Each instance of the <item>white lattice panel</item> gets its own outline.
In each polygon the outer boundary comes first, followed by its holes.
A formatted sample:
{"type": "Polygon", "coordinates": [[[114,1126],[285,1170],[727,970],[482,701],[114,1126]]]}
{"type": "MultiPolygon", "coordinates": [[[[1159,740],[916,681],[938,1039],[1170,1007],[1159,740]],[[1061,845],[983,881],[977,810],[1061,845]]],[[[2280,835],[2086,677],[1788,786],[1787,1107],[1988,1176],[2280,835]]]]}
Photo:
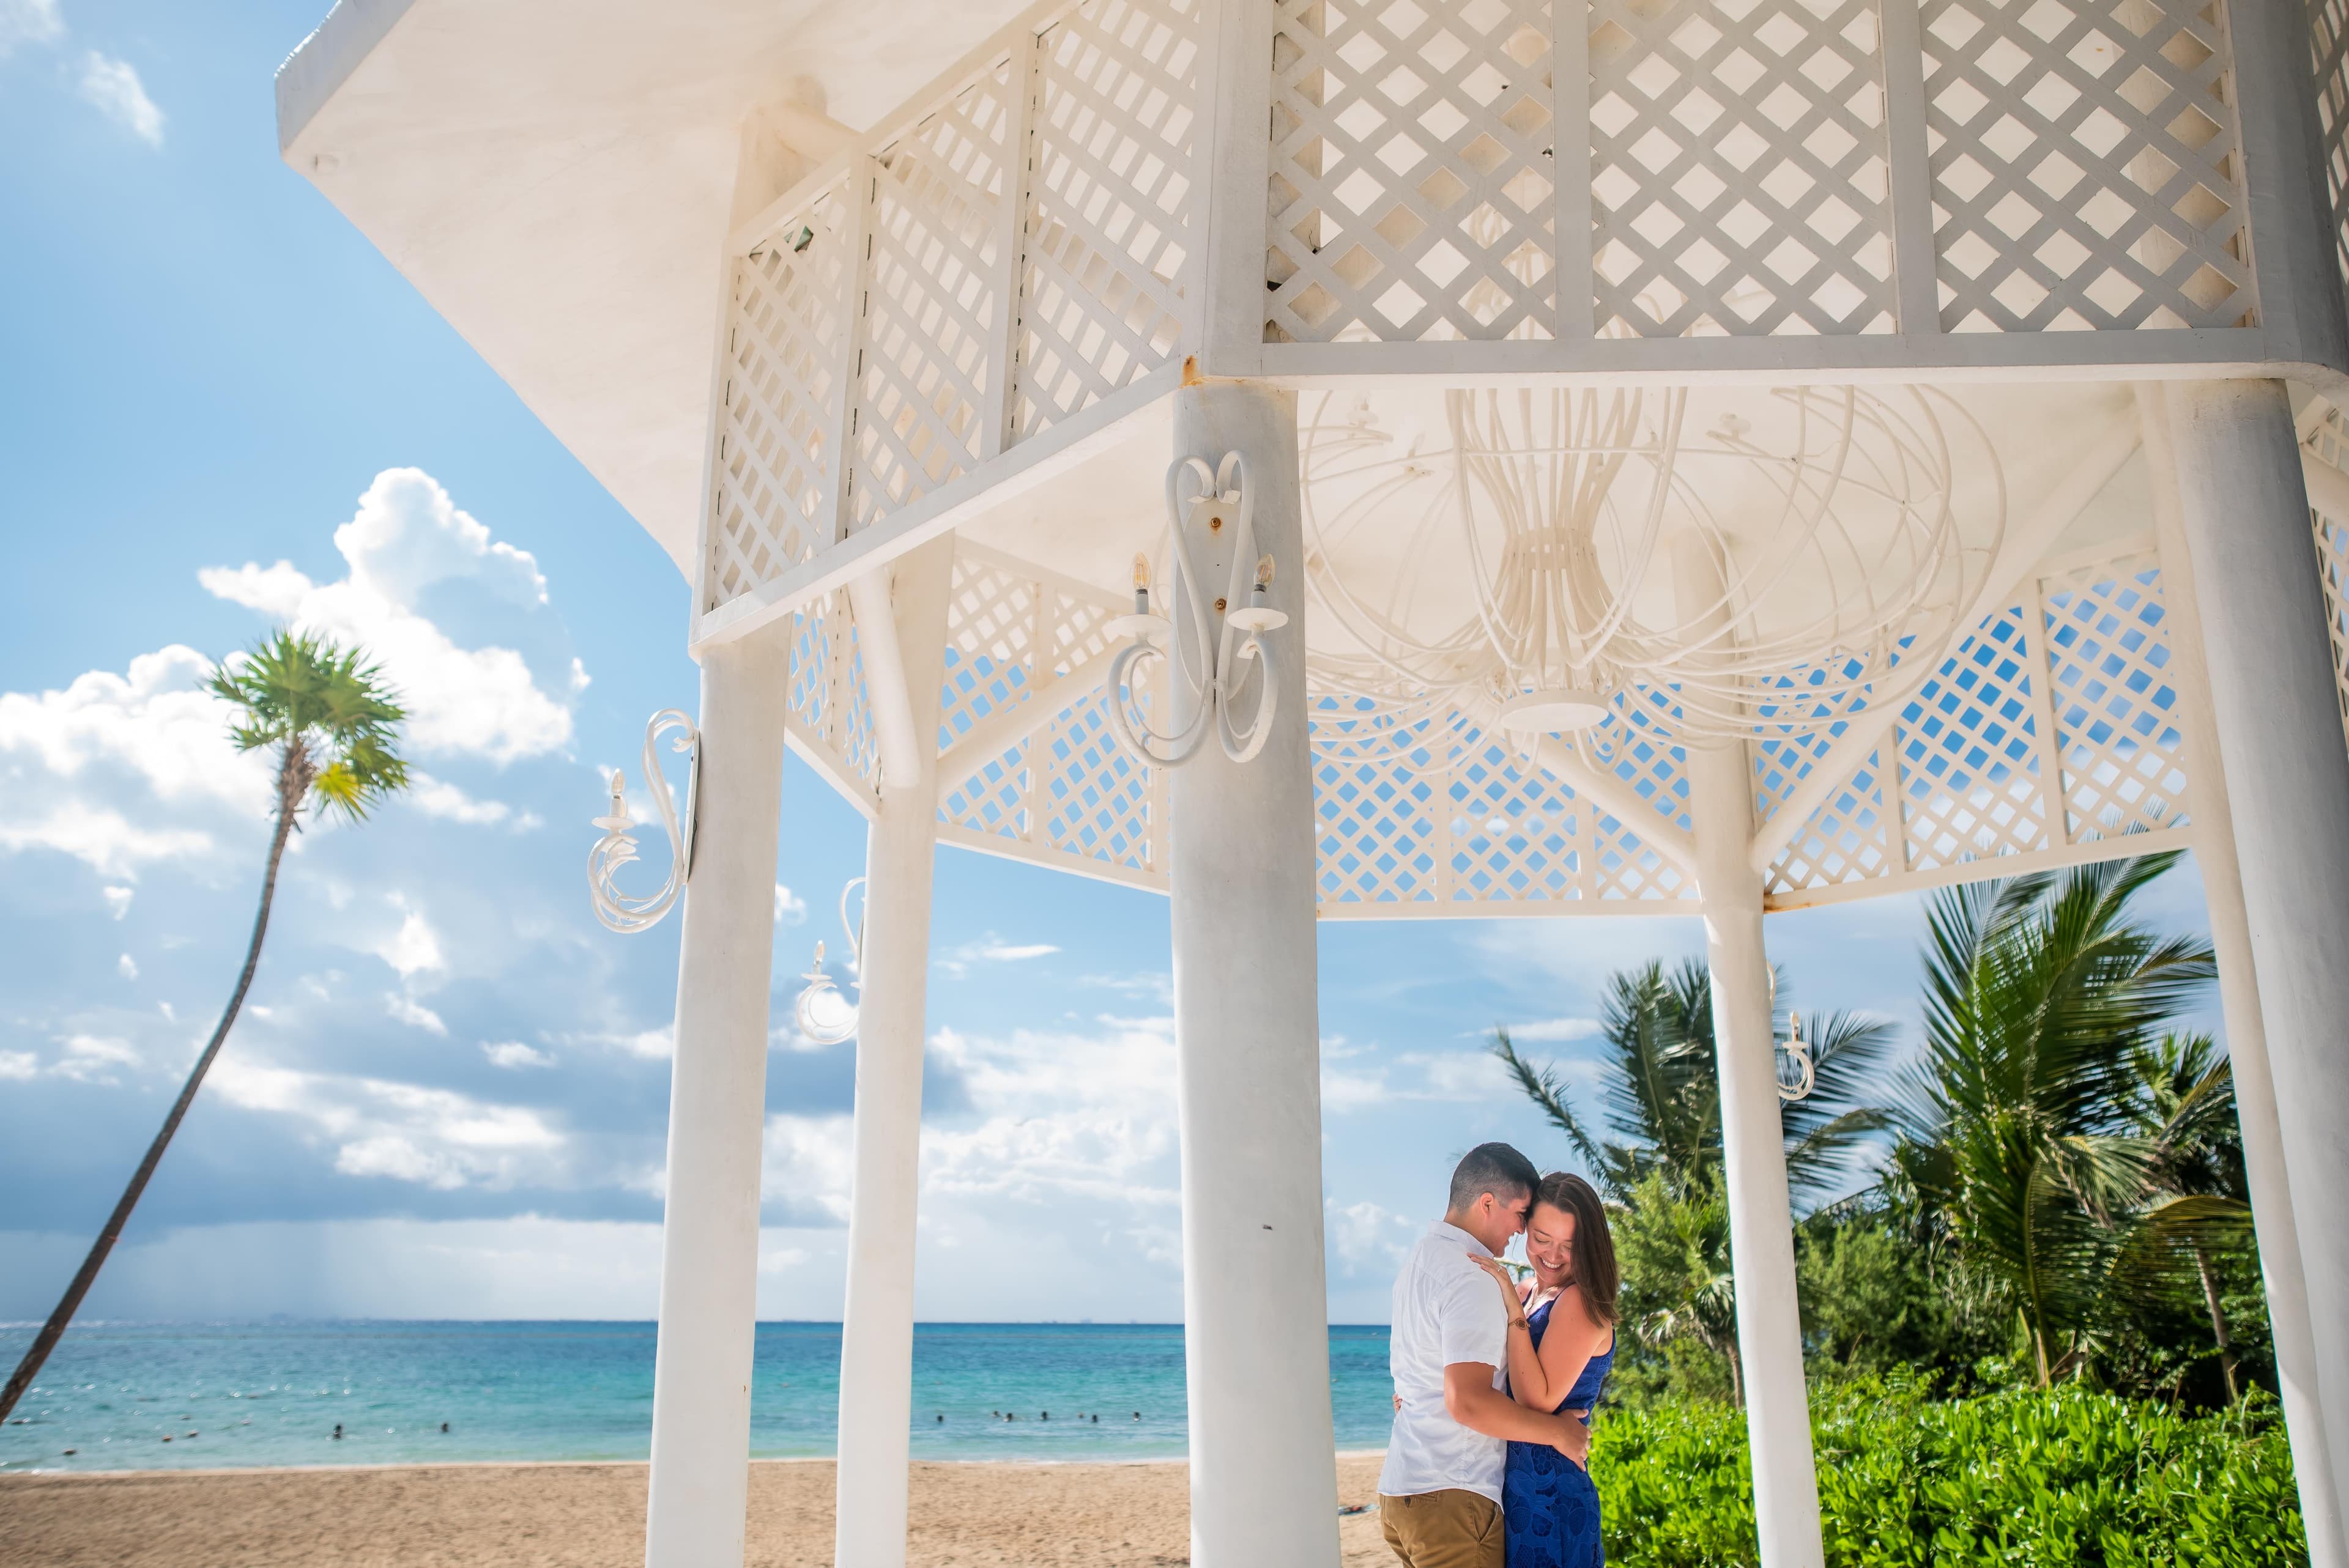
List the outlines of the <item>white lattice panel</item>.
{"type": "Polygon", "coordinates": [[[1032,434],[1105,398],[1179,354],[1188,276],[1198,242],[1192,144],[1203,119],[1198,97],[1204,26],[1200,0],[1089,0],[1041,35],[1019,307],[1019,368],[1011,414],[1015,438],[1032,434]]]}
{"type": "Polygon", "coordinates": [[[959,548],[954,561],[939,734],[940,748],[949,748],[978,722],[1023,700],[1031,678],[1030,653],[1036,634],[1041,586],[1016,566],[959,548]]]}
{"type": "Polygon", "coordinates": [[[1899,865],[1893,844],[1898,815],[1887,806],[1886,748],[1871,748],[1850,775],[1805,822],[1769,869],[1764,892],[1772,893],[1872,881],[1892,875],[1899,865]]]}
{"type": "Polygon", "coordinates": [[[2069,842],[2179,825],[2187,820],[2186,765],[2158,560],[2148,555],[2084,567],[2041,580],[2040,603],[2045,628],[2045,657],[2069,842]]]}
{"type": "Polygon", "coordinates": [[[1599,743],[1586,748],[1586,760],[1623,782],[1664,820],[1684,831],[1691,828],[1685,747],[1656,732],[1633,727],[1619,717],[1607,720],[1597,732],[1599,743]]]}
{"type": "Polygon", "coordinates": [[[1049,696],[1055,681],[1098,665],[1112,649],[1104,625],[1120,609],[1102,594],[967,543],[957,548],[950,601],[938,744],[950,760],[979,727],[1034,701],[1055,701],[1056,709],[945,793],[938,816],[946,837],[972,845],[1047,861],[1146,886],[1163,886],[1164,771],[1136,765],[1118,748],[1109,728],[1105,693],[1096,685],[1059,699],[1049,696]]]}
{"type": "Polygon", "coordinates": [[[2324,593],[2328,631],[2331,639],[2336,684],[2339,688],[2345,731],[2349,731],[2349,521],[2336,521],[2313,511],[2311,514],[2316,548],[2316,562],[2324,593]]]}
{"type": "Polygon", "coordinates": [[[1007,59],[968,85],[945,106],[874,159],[869,222],[871,251],[859,355],[852,510],[854,526],[864,526],[964,473],[982,454],[982,427],[993,379],[1002,372],[989,358],[996,321],[1011,304],[996,294],[1005,206],[1016,199],[1009,149],[1015,87],[1015,63],[1007,59]]]}
{"type": "MultiPolygon", "coordinates": [[[[1490,739],[1458,716],[1425,719],[1382,736],[1362,729],[1359,699],[1327,694],[1313,696],[1319,900],[1325,915],[1530,913],[1604,901],[1649,904],[1693,897],[1694,883],[1628,826],[1578,797],[1573,789],[1508,745],[1490,739]]],[[[1667,750],[1620,760],[1670,814],[1682,797],[1667,750]]]]}
{"type": "Polygon", "coordinates": [[[1890,332],[1896,323],[1880,31],[1874,0],[1592,0],[1589,40],[1596,318],[1602,333],[1655,336],[1890,332]]]}
{"type": "Polygon", "coordinates": [[[1571,790],[1506,746],[1491,742],[1464,727],[1455,738],[1444,802],[1441,845],[1445,853],[1449,896],[1452,902],[1512,905],[1594,897],[1594,880],[1589,875],[1588,813],[1571,790]]]}
{"type": "Polygon", "coordinates": [[[1426,721],[1389,747],[1369,746],[1354,756],[1336,756],[1326,741],[1349,736],[1354,727],[1346,716],[1361,707],[1340,696],[1309,696],[1316,755],[1317,901],[1323,906],[1435,903],[1444,896],[1445,784],[1452,732],[1426,721]]]}
{"type": "Polygon", "coordinates": [[[1896,732],[1907,869],[1921,871],[2047,848],[2052,844],[2039,755],[2033,679],[2044,679],[2030,653],[2022,609],[2013,606],[1992,618],[1951,656],[1904,708],[1896,732]]]}
{"type": "Polygon", "coordinates": [[[2255,324],[2243,181],[2221,0],[1923,0],[1924,56],[1942,325],[1950,331],[2024,331],[2238,326],[2255,324]]]}
{"type": "Polygon", "coordinates": [[[848,190],[844,184],[817,195],[803,213],[736,263],[720,369],[701,599],[705,611],[737,596],[832,542],[833,530],[829,510],[841,477],[837,437],[854,268],[848,190]]]}
{"type": "Polygon", "coordinates": [[[1278,0],[1275,12],[1265,341],[1401,341],[1551,337],[1555,332],[1555,119],[1549,0],[1278,0]]]}
{"type": "Polygon", "coordinates": [[[1023,844],[1032,841],[1032,826],[1030,808],[1032,784],[1024,741],[1009,748],[941,799],[939,819],[942,827],[961,830],[964,833],[1023,844]]]}
{"type": "Polygon", "coordinates": [[[2311,51],[2316,90],[2316,98],[2338,263],[2349,279],[2349,0],[2307,0],[2311,51]]]}
{"type": "Polygon", "coordinates": [[[1111,732],[1106,693],[1099,691],[1057,716],[1036,740],[1042,762],[1040,808],[1041,841],[1047,848],[1146,876],[1162,869],[1156,858],[1157,826],[1164,817],[1154,769],[1137,763],[1123,750],[1111,732]]]}
{"type": "Polygon", "coordinates": [[[848,597],[844,590],[829,594],[793,616],[792,659],[787,694],[787,729],[792,738],[840,784],[869,795],[879,787],[880,764],[869,693],[848,597]]]}

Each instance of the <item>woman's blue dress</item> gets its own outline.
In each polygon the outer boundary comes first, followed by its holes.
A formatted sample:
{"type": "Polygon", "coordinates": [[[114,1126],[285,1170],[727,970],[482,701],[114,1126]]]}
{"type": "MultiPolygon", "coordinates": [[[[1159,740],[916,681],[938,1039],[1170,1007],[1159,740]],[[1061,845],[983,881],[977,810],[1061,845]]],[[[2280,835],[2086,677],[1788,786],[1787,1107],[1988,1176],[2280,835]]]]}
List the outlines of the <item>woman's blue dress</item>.
{"type": "MultiPolygon", "coordinates": [[[[1599,1497],[1588,1471],[1549,1447],[1512,1441],[1507,1447],[1502,1502],[1508,1568],[1599,1568],[1603,1562],[1599,1497]]],[[[1589,1360],[1557,1409],[1588,1409],[1595,1405],[1612,1360],[1612,1344],[1589,1360]]],[[[1548,1325],[1552,1302],[1545,1302],[1527,1315],[1531,1336],[1537,1349],[1548,1325]]]]}

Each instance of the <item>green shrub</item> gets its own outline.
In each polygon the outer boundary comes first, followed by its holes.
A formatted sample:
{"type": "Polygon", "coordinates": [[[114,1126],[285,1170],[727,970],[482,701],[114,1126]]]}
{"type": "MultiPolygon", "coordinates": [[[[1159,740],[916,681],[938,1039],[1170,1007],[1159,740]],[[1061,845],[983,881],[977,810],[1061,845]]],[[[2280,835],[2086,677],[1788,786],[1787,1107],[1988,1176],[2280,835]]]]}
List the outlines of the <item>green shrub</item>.
{"type": "MultiPolygon", "coordinates": [[[[1937,1401],[1910,1381],[1896,1377],[1843,1385],[1814,1398],[1813,1422],[1826,1554],[1830,1568],[1930,1568],[1973,1563],[2017,1568],[2271,1567],[2307,1561],[2289,1452],[2271,1400],[2223,1417],[2184,1418],[2164,1407],[2070,1387],[1937,1401]]],[[[1757,1561],[1744,1416],[1723,1405],[1661,1402],[1642,1409],[1609,1411],[1595,1434],[1591,1468],[1604,1507],[1606,1551],[1611,1568],[1733,1568],[1757,1561]]]]}

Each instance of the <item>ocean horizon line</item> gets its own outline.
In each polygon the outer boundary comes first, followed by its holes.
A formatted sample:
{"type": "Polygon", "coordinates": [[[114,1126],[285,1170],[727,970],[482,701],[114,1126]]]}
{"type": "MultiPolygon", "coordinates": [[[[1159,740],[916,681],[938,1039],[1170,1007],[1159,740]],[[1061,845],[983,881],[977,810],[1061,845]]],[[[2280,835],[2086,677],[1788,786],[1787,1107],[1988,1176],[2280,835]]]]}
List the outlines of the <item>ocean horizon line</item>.
{"type": "MultiPolygon", "coordinates": [[[[264,1318],[83,1319],[68,1333],[0,1437],[0,1471],[100,1471],[434,1463],[639,1462],[648,1452],[659,1326],[654,1318],[302,1318],[275,1314],[264,1318]]],[[[909,1442],[914,1458],[936,1461],[1099,1462],[1180,1459],[1188,1451],[1186,1332],[1182,1323],[981,1320],[921,1322],[914,1327],[909,1442]]],[[[830,1458],[836,1445],[843,1326],[837,1320],[775,1319],[757,1325],[749,1448],[759,1459],[830,1458]]],[[[1388,1325],[1326,1326],[1334,1439],[1340,1452],[1383,1446],[1392,1424],[1388,1325]]],[[[0,1357],[31,1339],[31,1326],[0,1326],[0,1357]]]]}
{"type": "MultiPolygon", "coordinates": [[[[210,1325],[254,1326],[403,1324],[434,1325],[519,1324],[583,1324],[657,1327],[657,1318],[538,1316],[449,1316],[317,1315],[276,1313],[263,1315],[208,1315],[182,1317],[100,1317],[78,1315],[70,1327],[186,1327],[210,1325]]],[[[915,1319],[915,1327],[1101,1327],[1184,1328],[1182,1321],[1076,1319],[977,1318],[915,1319]]],[[[761,1325],[838,1328],[843,1325],[840,1318],[761,1317],[754,1320],[761,1325]]],[[[0,1333],[40,1329],[45,1319],[0,1319],[0,1333]]],[[[1387,1329],[1392,1325],[1384,1322],[1343,1323],[1332,1321],[1324,1324],[1330,1329],[1387,1329]]]]}

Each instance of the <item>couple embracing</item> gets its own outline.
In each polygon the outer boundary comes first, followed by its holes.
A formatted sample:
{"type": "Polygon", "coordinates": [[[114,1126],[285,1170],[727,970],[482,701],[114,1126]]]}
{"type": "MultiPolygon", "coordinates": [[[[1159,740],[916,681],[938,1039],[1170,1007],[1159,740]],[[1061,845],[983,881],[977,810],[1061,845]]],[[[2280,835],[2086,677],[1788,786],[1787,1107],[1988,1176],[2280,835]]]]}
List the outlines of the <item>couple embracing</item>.
{"type": "Polygon", "coordinates": [[[1454,1171],[1445,1215],[1416,1244],[1394,1286],[1390,1357],[1397,1412],[1379,1484],[1385,1539],[1407,1568],[1591,1568],[1602,1564],[1598,1495],[1587,1470],[1589,1415],[1612,1359],[1618,1271],[1603,1205],[1588,1181],[1565,1172],[1540,1175],[1522,1153],[1502,1142],[1473,1149],[1454,1171]],[[1520,1285],[1497,1258],[1522,1231],[1532,1276],[1520,1285]]]}

